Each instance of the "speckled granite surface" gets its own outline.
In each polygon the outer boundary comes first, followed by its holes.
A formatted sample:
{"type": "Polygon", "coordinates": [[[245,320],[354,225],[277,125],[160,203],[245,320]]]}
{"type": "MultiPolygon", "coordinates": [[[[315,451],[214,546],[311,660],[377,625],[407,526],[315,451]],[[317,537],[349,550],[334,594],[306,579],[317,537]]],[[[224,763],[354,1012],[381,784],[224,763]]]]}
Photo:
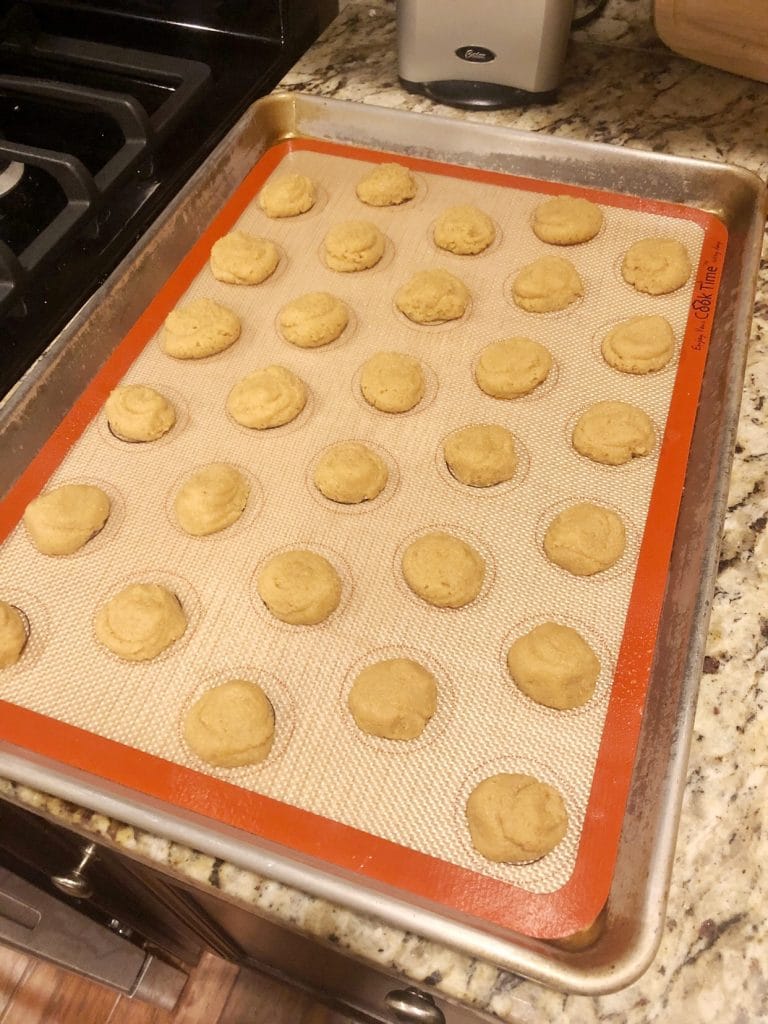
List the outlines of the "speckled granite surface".
{"type": "MultiPolygon", "coordinates": [[[[0,793],[46,812],[203,883],[213,884],[243,903],[322,938],[333,935],[339,946],[506,1021],[624,1024],[754,1024],[768,1019],[768,944],[764,922],[768,900],[768,609],[763,596],[768,588],[768,532],[767,523],[768,438],[765,409],[768,398],[768,262],[764,258],[760,276],[718,581],[696,720],[665,935],[653,965],[641,979],[622,992],[594,999],[556,994],[455,953],[227,865],[215,865],[210,858],[14,784],[0,782],[0,793]]],[[[768,178],[768,86],[699,66],[669,54],[652,33],[649,0],[611,0],[600,20],[575,35],[562,90],[554,105],[471,115],[476,121],[741,164],[768,178]]],[[[393,4],[351,1],[322,39],[285,79],[285,88],[400,109],[430,110],[453,118],[470,116],[403,93],[397,86],[393,4]]]]}

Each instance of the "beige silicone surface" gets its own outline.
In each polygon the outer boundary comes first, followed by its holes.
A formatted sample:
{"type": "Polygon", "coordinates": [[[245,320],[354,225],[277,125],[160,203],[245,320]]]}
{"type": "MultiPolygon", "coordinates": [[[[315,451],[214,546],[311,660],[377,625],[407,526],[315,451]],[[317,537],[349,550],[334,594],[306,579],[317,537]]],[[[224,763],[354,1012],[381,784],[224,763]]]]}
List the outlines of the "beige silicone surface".
{"type": "Polygon", "coordinates": [[[318,184],[319,198],[313,210],[297,218],[270,221],[253,200],[236,227],[274,240],[282,252],[276,274],[256,287],[221,284],[204,267],[186,297],[209,296],[242,317],[242,337],[230,350],[206,360],[181,362],[165,356],[154,337],[124,379],[157,387],[177,405],[178,425],[159,442],[129,445],[112,437],[101,414],[93,421],[49,483],[93,482],[107,490],[115,505],[105,529],[76,555],[58,559],[38,554],[20,526],[2,548],[2,597],[25,610],[32,636],[21,662],[0,676],[0,696],[27,708],[536,893],[554,892],[572,872],[659,452],[616,469],[595,464],[575,454],[569,436],[577,414],[594,401],[619,398],[643,407],[663,434],[692,284],[669,296],[645,297],[621,280],[620,259],[633,240],[654,235],[680,238],[697,266],[703,230],[686,221],[606,205],[603,231],[589,243],[568,248],[549,247],[535,238],[529,223],[542,194],[440,175],[418,174],[418,196],[402,207],[375,209],[358,202],[353,186],[371,164],[302,150],[286,157],[276,173],[302,171],[318,184]],[[492,865],[473,851],[463,815],[466,798],[477,781],[498,771],[526,771],[558,787],[571,818],[567,836],[555,851],[532,865],[492,865]],[[277,727],[274,749],[263,765],[235,770],[210,770],[186,750],[179,730],[184,711],[207,687],[234,676],[257,678],[275,706],[277,727]],[[599,655],[603,667],[595,696],[584,708],[562,713],[539,706],[519,693],[505,670],[505,652],[513,639],[550,617],[578,628],[599,655]],[[406,744],[375,739],[358,732],[346,709],[346,694],[358,670],[375,659],[407,655],[430,667],[439,681],[439,710],[420,739],[406,744]],[[94,610],[132,580],[164,582],[178,594],[190,620],[185,637],[151,663],[125,664],[96,643],[91,629],[94,610]],[[315,627],[291,627],[271,618],[255,591],[256,570],[275,551],[306,546],[327,556],[343,576],[343,602],[329,620],[315,627]],[[410,593],[398,570],[402,550],[418,533],[438,527],[473,543],[488,562],[485,586],[475,603],[456,611],[431,608],[410,593]],[[617,509],[627,525],[629,548],[615,567],[593,578],[576,578],[547,562],[540,543],[547,524],[560,509],[585,498],[617,509]],[[177,529],[170,509],[179,484],[193,469],[211,461],[229,461],[250,477],[252,493],[243,518],[220,534],[195,539],[177,529]],[[311,399],[297,421],[272,431],[249,431],[229,419],[224,406],[229,389],[245,374],[276,361],[296,372],[308,385],[311,399]],[[468,489],[449,476],[441,456],[441,441],[459,426],[481,422],[504,424],[516,437],[521,462],[514,480],[490,489],[468,489]],[[473,382],[472,365],[486,343],[524,334],[548,346],[556,363],[548,381],[530,396],[504,402],[484,395],[473,382]],[[367,442],[390,467],[390,482],[380,498],[363,506],[342,507],[325,500],[311,485],[313,463],[327,445],[348,438],[367,442]],[[668,368],[645,377],[621,374],[604,364],[600,338],[618,320],[641,314],[663,314],[673,325],[679,350],[668,368]],[[428,381],[424,401],[407,415],[389,415],[370,408],[359,394],[359,368],[380,349],[407,352],[421,360],[428,381]],[[416,269],[443,267],[464,280],[473,297],[463,320],[440,326],[415,326],[396,310],[392,296],[416,269]],[[584,279],[585,297],[563,312],[542,315],[522,312],[510,299],[510,280],[521,266],[548,252],[568,257],[584,279]],[[339,340],[319,350],[300,350],[280,339],[275,318],[282,304],[310,290],[328,290],[350,304],[354,320],[339,340]],[[375,222],[387,236],[386,255],[374,269],[352,274],[333,273],[320,260],[322,238],[337,221],[355,218],[375,222]],[[435,249],[430,227],[444,207],[469,201],[485,210],[497,224],[498,240],[482,255],[464,258],[435,249]]]}

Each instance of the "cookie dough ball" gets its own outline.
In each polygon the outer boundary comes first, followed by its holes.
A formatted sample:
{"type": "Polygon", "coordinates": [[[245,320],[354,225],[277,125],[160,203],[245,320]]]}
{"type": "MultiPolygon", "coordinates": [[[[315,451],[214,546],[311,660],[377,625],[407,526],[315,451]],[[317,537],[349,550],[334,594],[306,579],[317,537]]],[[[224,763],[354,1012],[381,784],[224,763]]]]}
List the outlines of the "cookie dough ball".
{"type": "Polygon", "coordinates": [[[325,451],[319,459],[314,472],[314,482],[319,491],[328,499],[342,504],[355,504],[374,499],[379,495],[386,485],[389,473],[386,464],[370,447],[358,442],[345,442],[334,445],[325,451]]]}
{"type": "Polygon", "coordinates": [[[257,576],[257,589],[262,600],[273,615],[284,622],[295,625],[314,625],[326,620],[339,605],[342,590],[340,578],[333,566],[322,556],[310,550],[293,550],[274,556],[264,565],[257,576]]]}
{"type": "Polygon", "coordinates": [[[619,401],[602,401],[591,406],[579,418],[572,433],[572,443],[576,451],[596,462],[615,466],[627,463],[634,457],[648,454],[655,444],[655,431],[652,421],[643,410],[631,404],[619,401]]]}
{"type": "Polygon", "coordinates": [[[24,618],[17,608],[7,602],[0,600],[0,669],[8,668],[19,661],[27,641],[27,634],[24,618]]]}
{"type": "Polygon", "coordinates": [[[221,531],[238,520],[246,506],[250,490],[249,483],[237,469],[230,465],[222,463],[211,463],[195,471],[181,486],[174,501],[174,510],[177,521],[182,530],[193,536],[204,536],[221,531]]]}
{"type": "Polygon", "coordinates": [[[361,271],[375,266],[383,255],[385,247],[385,237],[376,225],[366,221],[346,221],[332,227],[325,238],[323,246],[324,261],[331,270],[345,273],[361,271]]]}
{"type": "Polygon", "coordinates": [[[570,261],[558,256],[545,256],[524,267],[515,277],[512,287],[512,294],[516,305],[529,312],[545,313],[564,309],[581,296],[584,290],[582,281],[576,269],[570,261]]]}
{"type": "Polygon", "coordinates": [[[678,240],[665,238],[647,238],[634,243],[626,253],[622,265],[622,277],[638,291],[652,295],[666,294],[675,291],[687,282],[691,273],[691,263],[686,249],[678,240]]]}
{"type": "Polygon", "coordinates": [[[460,538],[444,532],[433,532],[419,537],[406,548],[402,560],[402,568],[405,580],[412,591],[429,604],[439,607],[461,608],[476,598],[482,587],[485,574],[485,561],[476,550],[460,538]]]}
{"type": "Polygon", "coordinates": [[[444,250],[461,255],[473,255],[482,252],[492,244],[496,236],[496,230],[492,219],[480,209],[470,205],[457,205],[446,210],[437,218],[433,234],[435,245],[444,250]]]}
{"type": "Polygon", "coordinates": [[[316,192],[314,182],[309,178],[299,173],[290,173],[273,178],[263,187],[259,195],[259,205],[266,215],[272,218],[294,217],[311,209],[316,200],[316,192]]]}
{"type": "Polygon", "coordinates": [[[277,268],[279,261],[279,253],[277,247],[270,240],[249,235],[241,231],[235,231],[220,238],[213,244],[210,255],[210,266],[214,277],[221,282],[232,284],[253,285],[260,283],[269,277],[277,268]]]}
{"type": "Polygon", "coordinates": [[[390,413],[403,413],[415,407],[421,400],[424,394],[425,384],[424,375],[418,360],[405,354],[396,352],[381,352],[375,354],[364,364],[360,378],[361,391],[366,401],[376,409],[390,413]]]}
{"type": "Polygon", "coordinates": [[[150,583],[139,583],[130,585],[115,595],[95,613],[94,629],[97,640],[119,657],[128,661],[144,661],[154,658],[180,638],[186,631],[187,621],[183,610],[176,596],[162,585],[150,583]]]}
{"type": "Polygon", "coordinates": [[[491,397],[503,399],[513,399],[530,393],[546,379],[552,367],[552,357],[548,349],[534,340],[523,337],[515,337],[494,342],[483,349],[475,366],[475,378],[479,388],[491,397]]]}
{"type": "Polygon", "coordinates": [[[605,905],[595,920],[588,926],[563,938],[549,940],[555,947],[571,952],[577,952],[582,951],[595,944],[605,931],[607,914],[607,909],[605,905]]]}
{"type": "Polygon", "coordinates": [[[489,487],[511,479],[514,475],[517,467],[517,456],[513,435],[503,427],[495,424],[478,424],[465,427],[449,436],[444,443],[443,448],[446,463],[453,476],[462,483],[475,487],[489,487]]]}
{"type": "Polygon", "coordinates": [[[602,342],[601,349],[603,357],[608,364],[621,372],[637,374],[645,374],[661,369],[669,363],[674,353],[675,340],[672,327],[666,319],[660,316],[636,316],[621,322],[606,335],[602,342]]]}
{"type": "Polygon", "coordinates": [[[178,359],[197,359],[209,357],[227,349],[239,338],[241,330],[240,320],[234,312],[208,298],[198,298],[186,305],[173,310],[166,319],[161,334],[161,345],[166,354],[178,359]]]}
{"type": "Polygon", "coordinates": [[[135,384],[120,386],[111,392],[105,403],[105,412],[110,430],[119,439],[131,442],[150,442],[158,439],[168,432],[176,422],[176,414],[173,406],[162,394],[149,387],[135,384]]]}
{"type": "Polygon", "coordinates": [[[111,502],[106,493],[96,486],[85,484],[65,484],[50,491],[33,500],[26,508],[23,519],[30,540],[41,553],[48,555],[66,555],[76,552],[104,527],[111,510],[111,502]]]}
{"type": "Polygon", "coordinates": [[[588,502],[581,502],[564,510],[554,518],[547,529],[544,539],[545,552],[550,561],[576,576],[590,576],[608,569],[620,559],[625,550],[626,540],[625,527],[619,515],[611,509],[588,502]]]}
{"type": "Polygon", "coordinates": [[[285,340],[301,348],[315,348],[324,346],[337,339],[345,329],[349,321],[349,309],[343,301],[326,292],[310,292],[292,301],[281,309],[278,321],[280,330],[285,340]]]}
{"type": "Polygon", "coordinates": [[[275,717],[272,705],[260,686],[247,680],[233,679],[216,686],[207,692],[195,702],[184,719],[183,734],[185,742],[194,753],[205,762],[216,767],[233,768],[259,763],[265,759],[271,751],[274,739],[275,717]]]}
{"type": "Polygon", "coordinates": [[[397,308],[412,321],[422,324],[434,324],[457,319],[464,315],[470,300],[469,290],[457,277],[442,269],[418,271],[397,291],[395,299],[397,308]]]}
{"type": "Polygon", "coordinates": [[[245,427],[262,430],[280,426],[292,421],[304,409],[307,399],[307,390],[303,381],[289,369],[279,365],[271,365],[249,374],[235,385],[230,392],[226,404],[227,410],[234,420],[245,427]]]}
{"type": "Polygon", "coordinates": [[[370,206],[381,207],[399,205],[413,198],[416,194],[416,181],[410,170],[405,166],[395,163],[384,163],[369,171],[356,185],[356,194],[360,200],[370,206]]]}
{"type": "Polygon", "coordinates": [[[560,196],[542,202],[534,211],[533,230],[539,239],[550,244],[563,245],[579,244],[590,240],[596,236],[602,227],[603,214],[599,206],[583,198],[560,196]]]}
{"type": "Polygon", "coordinates": [[[348,707],[358,727],[365,733],[391,740],[411,740],[419,737],[437,709],[437,684],[433,675],[419,663],[407,658],[395,658],[376,663],[365,668],[357,677],[348,696],[348,707]]]}
{"type": "Polygon", "coordinates": [[[467,802],[466,813],[473,846],[481,855],[495,862],[522,863],[535,861],[552,851],[565,836],[568,826],[567,812],[561,795],[555,788],[528,775],[501,773],[483,780],[472,792],[467,802]]]}
{"type": "Polygon", "coordinates": [[[546,622],[536,627],[513,643],[508,651],[507,664],[512,679],[522,692],[539,704],[559,710],[567,710],[581,706],[592,697],[601,668],[600,661],[588,644],[576,630],[555,622],[546,622]]]}

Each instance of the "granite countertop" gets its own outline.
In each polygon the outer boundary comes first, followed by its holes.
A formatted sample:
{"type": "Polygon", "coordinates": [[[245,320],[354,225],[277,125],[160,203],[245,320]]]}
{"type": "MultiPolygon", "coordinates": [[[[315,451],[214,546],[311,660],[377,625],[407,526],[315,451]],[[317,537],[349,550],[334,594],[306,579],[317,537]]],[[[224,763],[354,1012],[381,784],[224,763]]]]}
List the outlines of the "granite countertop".
{"type": "MultiPolygon", "coordinates": [[[[508,1022],[524,1019],[543,1022],[657,1024],[747,1024],[768,1019],[768,952],[764,922],[768,893],[768,687],[768,616],[762,596],[768,575],[768,536],[765,491],[768,474],[768,445],[763,410],[768,398],[768,260],[762,260],[722,551],[692,745],[665,933],[655,961],[643,977],[622,992],[595,998],[560,995],[439,946],[146,833],[17,784],[0,780],[0,794],[227,894],[247,906],[324,939],[332,936],[338,947],[508,1022]]],[[[768,87],[673,56],[654,35],[650,0],[611,0],[599,21],[574,35],[563,85],[554,104],[470,114],[403,93],[397,83],[393,0],[366,3],[351,0],[321,39],[284,79],[285,89],[398,109],[435,112],[449,117],[739,164],[768,179],[768,87]]]]}

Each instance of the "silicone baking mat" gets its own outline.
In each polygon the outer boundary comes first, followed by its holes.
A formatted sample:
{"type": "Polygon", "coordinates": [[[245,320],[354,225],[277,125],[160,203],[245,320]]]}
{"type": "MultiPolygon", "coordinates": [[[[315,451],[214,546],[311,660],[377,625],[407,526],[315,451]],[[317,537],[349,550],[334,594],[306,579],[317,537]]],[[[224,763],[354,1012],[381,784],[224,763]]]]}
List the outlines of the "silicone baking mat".
{"type": "Polygon", "coordinates": [[[571,932],[594,919],[608,891],[645,694],[726,238],[724,226],[712,216],[683,207],[400,157],[417,175],[417,196],[400,207],[371,208],[356,199],[355,184],[386,155],[298,139],[269,150],[166,284],[3,505],[2,597],[25,611],[31,636],[20,663],[1,674],[3,738],[324,861],[494,923],[546,938],[571,932]],[[569,832],[553,852],[531,865],[492,864],[473,850],[463,814],[467,795],[482,778],[500,771],[528,772],[560,789],[569,812],[569,832]],[[212,769],[195,758],[182,742],[180,724],[189,705],[210,686],[234,676],[258,679],[276,708],[276,744],[265,763],[232,771],[212,769]],[[584,707],[563,713],[537,705],[516,689],[505,668],[506,651],[513,640],[548,618],[578,628],[603,664],[595,695],[584,707]],[[365,664],[396,654],[411,657],[431,668],[439,683],[439,709],[420,738],[403,744],[373,738],[358,731],[345,706],[350,683],[365,664]],[[185,636],[153,662],[125,664],[93,640],[93,611],[134,580],[161,582],[178,594],[190,622],[185,636]],[[257,570],[275,551],[305,546],[326,555],[343,577],[343,597],[337,612],[317,627],[288,626],[270,616],[254,589],[257,570]],[[409,540],[436,528],[464,537],[484,555],[488,569],[482,594],[464,609],[442,611],[420,602],[401,580],[400,557],[409,540]],[[51,559],[34,550],[18,520],[31,496],[63,482],[95,482],[111,495],[113,510],[103,531],[75,555],[51,559]],[[615,567],[596,576],[577,579],[547,561],[542,536],[555,513],[582,499],[618,510],[627,527],[627,550],[615,567]],[[594,401],[617,398],[641,406],[655,422],[658,440],[652,454],[620,467],[601,466],[576,454],[569,439],[577,415],[594,401]],[[211,461],[230,462],[249,478],[252,493],[242,519],[219,534],[195,539],[176,527],[171,510],[177,488],[194,469],[211,461]],[[306,382],[311,396],[301,416],[282,428],[256,432],[235,424],[224,408],[229,389],[248,372],[271,363],[286,365],[306,382]],[[515,435],[520,464],[512,481],[492,488],[466,488],[451,477],[441,455],[443,439],[462,425],[499,422],[515,435]],[[158,345],[159,329],[170,308],[203,295],[233,309],[243,321],[242,336],[229,350],[201,361],[174,361],[158,345]],[[531,336],[550,349],[555,362],[548,380],[531,395],[507,402],[486,396],[473,382],[473,363],[486,343],[517,335],[531,336]],[[381,454],[391,473],[383,495],[361,506],[340,506],[324,499],[311,483],[314,463],[329,443],[362,440],[381,454]],[[676,355],[664,370],[644,376],[619,373],[601,359],[600,340],[616,322],[643,314],[662,314],[675,329],[676,355]],[[169,434],[152,444],[128,444],[111,436],[101,405],[119,380],[153,385],[175,403],[179,420],[169,434]],[[620,261],[631,242],[649,236],[676,237],[687,247],[695,270],[687,286],[667,296],[645,296],[622,281],[620,261]],[[426,376],[426,397],[408,414],[392,415],[373,410],[360,396],[359,371],[368,357],[381,349],[418,357],[426,376]],[[458,322],[420,327],[398,313],[393,296],[415,269],[445,267],[468,285],[472,305],[458,322]],[[527,314],[511,300],[510,282],[521,266],[546,253],[571,259],[584,281],[584,298],[553,314],[527,314]],[[282,340],[275,321],[284,303],[310,290],[330,291],[349,304],[352,320],[338,341],[319,349],[301,350],[282,340]],[[282,256],[275,274],[257,287],[226,285],[214,279],[206,262],[213,242],[233,227],[274,240],[282,256]],[[601,206],[606,220],[597,238],[576,247],[547,246],[530,229],[534,207],[550,194],[584,195],[601,206]],[[372,221],[388,239],[379,265],[360,273],[336,274],[322,263],[322,240],[331,226],[347,218],[372,221]],[[441,210],[470,202],[494,218],[497,240],[479,256],[456,256],[435,247],[431,230],[441,210]],[[303,172],[317,184],[318,201],[300,217],[277,220],[264,216],[255,197],[271,174],[303,172]]]}

